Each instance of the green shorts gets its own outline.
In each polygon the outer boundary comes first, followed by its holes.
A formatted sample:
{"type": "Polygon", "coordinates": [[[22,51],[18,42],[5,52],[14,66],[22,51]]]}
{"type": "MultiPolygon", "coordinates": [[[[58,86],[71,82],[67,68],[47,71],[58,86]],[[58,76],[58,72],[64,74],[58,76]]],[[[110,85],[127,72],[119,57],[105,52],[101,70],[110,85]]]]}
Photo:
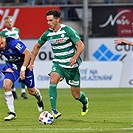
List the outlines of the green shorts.
{"type": "Polygon", "coordinates": [[[54,64],[53,63],[51,72],[55,72],[59,74],[62,78],[62,79],[66,78],[65,79],[68,85],[72,86],[76,88],[80,88],[80,75],[78,67],[76,68],[64,68],[58,65],[59,64],[54,64]]]}

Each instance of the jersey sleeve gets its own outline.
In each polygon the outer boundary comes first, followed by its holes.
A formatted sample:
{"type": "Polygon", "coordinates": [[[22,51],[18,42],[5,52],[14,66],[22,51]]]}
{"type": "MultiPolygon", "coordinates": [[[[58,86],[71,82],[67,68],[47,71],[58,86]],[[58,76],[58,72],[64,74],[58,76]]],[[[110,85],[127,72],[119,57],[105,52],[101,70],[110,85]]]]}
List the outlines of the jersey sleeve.
{"type": "Polygon", "coordinates": [[[75,43],[80,40],[81,40],[81,39],[79,35],[75,30],[68,26],[66,26],[65,29],[67,34],[72,41],[74,43],[75,43]]]}
{"type": "Polygon", "coordinates": [[[8,37],[6,35],[6,31],[2,30],[4,31],[1,31],[1,35],[4,37],[8,37]]]}
{"type": "Polygon", "coordinates": [[[11,43],[10,43],[12,48],[16,50],[20,53],[22,54],[25,50],[27,48],[25,44],[23,42],[16,40],[12,40],[11,43]]]}
{"type": "Polygon", "coordinates": [[[41,46],[47,41],[47,31],[43,33],[39,39],[38,42],[41,46]]]}
{"type": "Polygon", "coordinates": [[[20,35],[20,31],[17,27],[16,29],[17,30],[19,37],[20,35]]]}

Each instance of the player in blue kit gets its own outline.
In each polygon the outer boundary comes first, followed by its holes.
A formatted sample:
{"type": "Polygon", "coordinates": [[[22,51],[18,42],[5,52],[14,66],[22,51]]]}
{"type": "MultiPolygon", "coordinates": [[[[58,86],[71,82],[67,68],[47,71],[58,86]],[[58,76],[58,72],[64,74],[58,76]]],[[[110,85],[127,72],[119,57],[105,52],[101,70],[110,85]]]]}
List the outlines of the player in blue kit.
{"type": "Polygon", "coordinates": [[[19,81],[25,84],[30,95],[34,95],[37,100],[38,110],[40,113],[44,108],[42,97],[39,90],[36,87],[35,89],[34,75],[33,71],[29,70],[28,67],[31,57],[31,53],[27,48],[23,42],[12,38],[10,37],[4,38],[0,33],[0,54],[4,55],[7,59],[8,61],[6,65],[2,70],[3,75],[4,73],[3,89],[4,87],[5,97],[6,103],[9,110],[8,116],[4,118],[5,121],[9,121],[15,119],[16,119],[16,115],[14,107],[14,100],[13,95],[11,91],[12,84],[18,79],[19,79],[19,81]]]}

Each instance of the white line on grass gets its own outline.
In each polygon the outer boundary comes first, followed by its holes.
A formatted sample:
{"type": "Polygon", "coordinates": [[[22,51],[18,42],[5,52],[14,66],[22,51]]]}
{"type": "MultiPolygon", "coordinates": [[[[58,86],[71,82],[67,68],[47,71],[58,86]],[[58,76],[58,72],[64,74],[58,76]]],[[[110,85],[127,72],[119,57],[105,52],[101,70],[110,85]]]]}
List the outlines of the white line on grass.
{"type": "Polygon", "coordinates": [[[9,130],[9,131],[14,130],[21,130],[19,131],[23,130],[24,131],[25,130],[26,131],[30,130],[28,131],[32,130],[37,131],[49,130],[58,131],[67,131],[71,130],[75,131],[73,130],[78,131],[94,131],[92,130],[96,131],[100,131],[98,130],[103,131],[109,130],[112,131],[117,131],[124,130],[122,131],[127,130],[133,130],[133,128],[118,128],[114,129],[108,128],[94,128],[88,127],[90,128],[0,128],[1,132],[2,131],[6,130],[4,131],[9,130]]]}

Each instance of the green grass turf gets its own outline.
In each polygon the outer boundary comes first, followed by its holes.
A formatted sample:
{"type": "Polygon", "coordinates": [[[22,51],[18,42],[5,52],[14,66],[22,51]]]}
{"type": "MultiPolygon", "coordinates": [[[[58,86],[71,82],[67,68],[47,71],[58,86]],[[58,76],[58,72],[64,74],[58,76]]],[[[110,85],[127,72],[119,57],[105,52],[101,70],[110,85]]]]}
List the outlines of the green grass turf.
{"type": "MultiPolygon", "coordinates": [[[[40,113],[38,112],[35,98],[29,95],[28,94],[28,99],[22,99],[20,96],[20,89],[17,89],[18,99],[19,100],[15,100],[15,107],[17,115],[17,119],[16,120],[8,121],[3,121],[3,119],[7,114],[8,111],[5,103],[3,89],[0,89],[0,133],[39,133],[43,132],[50,133],[82,133],[80,132],[87,133],[131,133],[133,132],[133,128],[131,127],[132,121],[132,94],[133,92],[131,88],[121,88],[117,89],[113,88],[103,89],[97,88],[99,89],[82,89],[87,95],[90,100],[90,109],[88,114],[84,117],[83,118],[80,114],[81,108],[81,103],[74,99],[71,95],[70,89],[58,89],[58,96],[57,105],[58,109],[62,114],[61,118],[56,119],[52,125],[43,125],[39,123],[38,118],[38,117],[40,113]]],[[[45,110],[51,111],[50,110],[50,105],[48,97],[48,90],[46,89],[41,89],[41,91],[45,105],[45,110]]]]}

